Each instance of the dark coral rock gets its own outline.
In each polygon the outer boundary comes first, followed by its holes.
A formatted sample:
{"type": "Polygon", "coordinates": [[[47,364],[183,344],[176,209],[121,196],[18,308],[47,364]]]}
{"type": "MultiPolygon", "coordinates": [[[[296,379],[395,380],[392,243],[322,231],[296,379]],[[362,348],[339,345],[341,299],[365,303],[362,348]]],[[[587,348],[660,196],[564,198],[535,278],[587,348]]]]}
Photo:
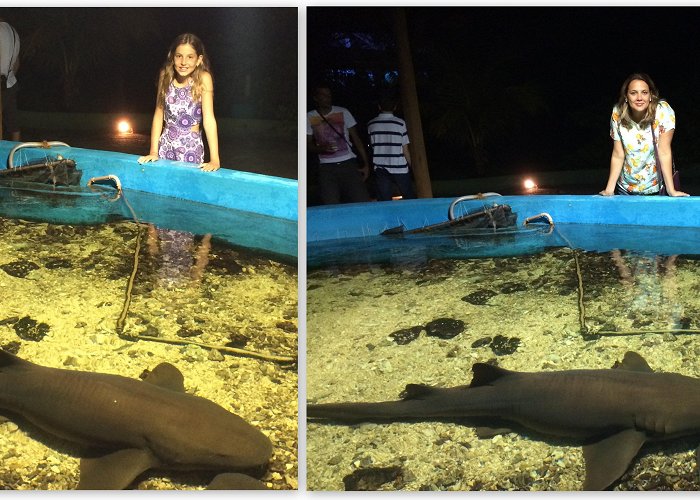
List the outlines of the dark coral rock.
{"type": "Polygon", "coordinates": [[[487,304],[489,300],[493,297],[497,295],[497,293],[491,290],[485,289],[480,289],[462,298],[463,301],[470,303],[474,305],[483,305],[487,304]]]}
{"type": "Polygon", "coordinates": [[[400,345],[405,345],[417,339],[420,333],[424,328],[422,325],[415,326],[398,330],[394,332],[389,335],[394,341],[396,343],[400,345]]]}
{"type": "Polygon", "coordinates": [[[485,337],[480,339],[479,339],[472,343],[471,346],[473,348],[479,348],[490,345],[492,341],[492,337],[485,337]]]}
{"type": "Polygon", "coordinates": [[[236,261],[236,257],[229,253],[224,252],[215,254],[210,259],[207,265],[207,269],[211,271],[217,271],[221,274],[222,273],[228,275],[236,275],[242,273],[243,267],[240,263],[236,261]]]}
{"type": "Polygon", "coordinates": [[[57,257],[50,257],[44,262],[44,267],[48,269],[69,269],[73,267],[72,262],[68,259],[57,257]]]}
{"type": "Polygon", "coordinates": [[[5,351],[15,355],[19,352],[21,345],[22,344],[18,341],[12,341],[8,343],[1,346],[0,348],[5,351]]]}
{"type": "Polygon", "coordinates": [[[297,330],[297,326],[294,322],[290,321],[280,321],[276,323],[276,327],[286,332],[291,333],[297,333],[298,329],[297,330]]]}
{"type": "Polygon", "coordinates": [[[39,323],[28,316],[22,318],[14,324],[14,328],[18,336],[24,340],[33,341],[40,341],[49,332],[50,328],[48,324],[44,323],[39,323]]]}
{"type": "Polygon", "coordinates": [[[204,332],[200,329],[193,329],[183,326],[177,331],[177,335],[182,338],[186,338],[198,336],[202,334],[204,332]]]}
{"type": "Polygon", "coordinates": [[[32,271],[39,268],[37,264],[33,262],[25,260],[19,260],[7,264],[1,265],[0,268],[1,269],[8,274],[14,277],[20,278],[24,278],[32,271]]]}
{"type": "Polygon", "coordinates": [[[516,337],[510,337],[510,338],[500,335],[496,335],[490,344],[492,351],[497,355],[506,355],[514,353],[520,345],[520,339],[516,337]]]}
{"type": "Polygon", "coordinates": [[[343,482],[345,486],[345,491],[376,491],[384,484],[390,482],[400,480],[403,474],[402,468],[396,466],[392,467],[375,467],[359,469],[348,475],[343,478],[343,482]]]}
{"type": "Polygon", "coordinates": [[[226,347],[241,348],[246,346],[250,339],[247,337],[237,332],[229,334],[230,342],[226,343],[226,347]]]}
{"type": "Polygon", "coordinates": [[[17,322],[20,318],[17,316],[12,316],[14,317],[10,317],[0,320],[0,326],[9,324],[13,324],[17,322]]]}
{"type": "Polygon", "coordinates": [[[465,330],[465,324],[463,321],[449,318],[439,318],[428,323],[425,327],[428,336],[432,336],[444,339],[450,339],[456,336],[465,330]]]}
{"type": "Polygon", "coordinates": [[[500,289],[500,292],[504,294],[511,294],[516,292],[527,291],[529,287],[523,283],[515,282],[508,282],[504,283],[500,289]]]}
{"type": "Polygon", "coordinates": [[[680,317],[678,327],[682,329],[690,329],[691,327],[692,321],[690,318],[686,317],[680,317]]]}

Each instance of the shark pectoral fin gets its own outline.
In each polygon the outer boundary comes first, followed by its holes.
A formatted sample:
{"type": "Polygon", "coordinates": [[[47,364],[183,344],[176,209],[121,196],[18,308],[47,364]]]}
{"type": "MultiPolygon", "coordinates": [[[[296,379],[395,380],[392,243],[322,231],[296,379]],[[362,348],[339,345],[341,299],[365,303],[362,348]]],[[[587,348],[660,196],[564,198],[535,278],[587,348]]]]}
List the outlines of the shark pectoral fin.
{"type": "Polygon", "coordinates": [[[143,381],[155,385],[178,392],[185,393],[184,382],[184,376],[174,365],[164,362],[157,365],[154,369],[147,373],[143,381]]]}
{"type": "Polygon", "coordinates": [[[637,353],[632,351],[626,352],[622,361],[614,363],[613,369],[620,369],[632,371],[645,372],[653,372],[653,370],[642,356],[637,353]]]}
{"type": "Polygon", "coordinates": [[[419,399],[424,399],[427,397],[440,391],[440,389],[431,386],[420,384],[407,384],[404,390],[400,393],[400,397],[402,400],[419,399]]]}
{"type": "Polygon", "coordinates": [[[80,479],[77,489],[90,490],[101,490],[108,489],[112,490],[123,489],[130,485],[139,474],[151,468],[159,466],[160,462],[150,451],[143,449],[124,449],[101,457],[93,458],[82,458],[80,464],[80,479]]]}
{"type": "Polygon", "coordinates": [[[633,429],[627,429],[591,444],[583,445],[583,452],[586,469],[586,475],[583,486],[583,490],[604,490],[623,475],[646,440],[646,433],[633,429]]]}
{"type": "Polygon", "coordinates": [[[269,488],[261,481],[245,474],[237,473],[223,473],[216,476],[206,488],[208,490],[268,490],[269,488]]]}

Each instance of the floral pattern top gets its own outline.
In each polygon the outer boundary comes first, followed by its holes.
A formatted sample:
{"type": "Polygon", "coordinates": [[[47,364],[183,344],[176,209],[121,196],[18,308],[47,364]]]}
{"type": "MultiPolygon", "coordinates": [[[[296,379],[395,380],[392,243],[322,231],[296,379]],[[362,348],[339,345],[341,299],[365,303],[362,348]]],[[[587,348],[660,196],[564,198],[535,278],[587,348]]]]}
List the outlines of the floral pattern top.
{"type": "MultiPolygon", "coordinates": [[[[621,141],[625,155],[622,171],[617,183],[620,188],[630,193],[639,194],[651,194],[659,191],[657,169],[655,155],[655,147],[651,127],[642,128],[632,120],[630,129],[620,123],[620,112],[617,105],[613,109],[610,124],[610,135],[614,141],[621,141]]],[[[658,102],[655,118],[653,123],[654,131],[657,141],[660,134],[675,129],[675,112],[667,102],[662,100],[658,102]]]]}
{"type": "Polygon", "coordinates": [[[158,156],[167,159],[199,164],[203,162],[204,151],[201,128],[202,118],[202,108],[201,101],[195,102],[191,94],[192,81],[186,87],[180,88],[171,83],[165,98],[164,120],[165,126],[160,138],[158,156]],[[201,125],[197,131],[191,130],[194,125],[201,125]]]}

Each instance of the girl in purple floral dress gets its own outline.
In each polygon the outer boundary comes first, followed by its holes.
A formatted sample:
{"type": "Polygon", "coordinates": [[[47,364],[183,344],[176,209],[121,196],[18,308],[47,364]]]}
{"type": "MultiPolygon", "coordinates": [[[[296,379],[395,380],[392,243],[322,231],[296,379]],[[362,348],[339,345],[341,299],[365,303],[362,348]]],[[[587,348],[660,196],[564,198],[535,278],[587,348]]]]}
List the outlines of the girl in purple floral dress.
{"type": "Polygon", "coordinates": [[[152,124],[150,153],[137,159],[140,164],[157,160],[161,158],[197,164],[202,170],[213,171],[220,167],[217,126],[213,110],[213,82],[209,68],[209,62],[202,43],[195,35],[187,33],[177,37],[171,46],[166,61],[160,73],[158,88],[157,103],[152,124]],[[204,163],[204,150],[202,136],[202,127],[207,137],[209,148],[209,162],[204,163]]]}

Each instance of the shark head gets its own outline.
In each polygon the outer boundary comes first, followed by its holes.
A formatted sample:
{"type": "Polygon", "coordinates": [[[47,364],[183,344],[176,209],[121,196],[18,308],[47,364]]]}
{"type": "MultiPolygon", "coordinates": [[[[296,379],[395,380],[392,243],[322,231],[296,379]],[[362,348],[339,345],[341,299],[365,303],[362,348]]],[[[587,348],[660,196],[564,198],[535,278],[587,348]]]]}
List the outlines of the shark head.
{"type": "Polygon", "coordinates": [[[187,415],[179,415],[177,426],[180,432],[168,432],[168,439],[153,440],[148,444],[155,454],[170,465],[177,466],[181,464],[191,468],[218,468],[230,470],[238,470],[263,467],[268,463],[272,454],[272,445],[268,437],[255,427],[240,417],[209,400],[195,396],[187,395],[194,400],[187,415]]]}

